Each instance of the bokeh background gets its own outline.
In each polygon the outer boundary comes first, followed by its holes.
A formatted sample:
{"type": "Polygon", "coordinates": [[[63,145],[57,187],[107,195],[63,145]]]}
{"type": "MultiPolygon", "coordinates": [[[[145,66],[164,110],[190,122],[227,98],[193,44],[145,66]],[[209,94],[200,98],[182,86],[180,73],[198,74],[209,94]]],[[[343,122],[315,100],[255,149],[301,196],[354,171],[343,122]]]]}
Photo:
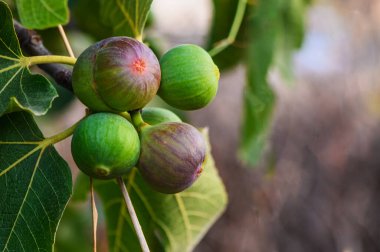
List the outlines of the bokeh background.
{"type": "MultiPolygon", "coordinates": [[[[235,64],[235,58],[228,55],[219,60],[224,65],[217,97],[207,108],[181,115],[198,127],[209,127],[212,151],[229,196],[229,203],[225,212],[194,250],[201,252],[218,251],[298,252],[329,251],[350,252],[380,252],[380,43],[380,0],[314,0],[304,11],[305,31],[301,47],[290,54],[285,68],[280,64],[273,63],[266,78],[276,97],[276,101],[267,131],[265,148],[255,164],[245,162],[239,155],[246,89],[249,66],[243,61],[235,64]]],[[[210,42],[214,6],[212,1],[206,0],[178,1],[170,0],[157,0],[153,2],[151,23],[147,32],[157,48],[163,52],[176,44],[191,43],[207,46],[210,42]]],[[[68,127],[84,115],[84,106],[62,90],[62,97],[55,105],[55,110],[48,118],[38,119],[46,136],[68,127]]],[[[64,241],[75,239],[69,228],[73,219],[80,219],[83,225],[89,224],[90,216],[69,207],[60,228],[57,245],[63,251],[74,251],[64,241]]],[[[67,29],[77,54],[98,39],[77,31],[75,20],[67,29]]],[[[70,138],[58,145],[58,150],[69,163],[71,167],[75,167],[70,152],[70,138]]],[[[246,41],[237,40],[232,47],[240,49],[248,46],[246,41]]],[[[43,33],[46,44],[56,31],[48,31],[43,33]]],[[[52,38],[49,47],[55,47],[57,51],[62,50],[62,45],[57,45],[52,38]]],[[[153,104],[165,105],[160,100],[153,104]]],[[[257,1],[249,1],[253,7],[257,1]]],[[[247,155],[259,155],[256,151],[247,155]]]]}

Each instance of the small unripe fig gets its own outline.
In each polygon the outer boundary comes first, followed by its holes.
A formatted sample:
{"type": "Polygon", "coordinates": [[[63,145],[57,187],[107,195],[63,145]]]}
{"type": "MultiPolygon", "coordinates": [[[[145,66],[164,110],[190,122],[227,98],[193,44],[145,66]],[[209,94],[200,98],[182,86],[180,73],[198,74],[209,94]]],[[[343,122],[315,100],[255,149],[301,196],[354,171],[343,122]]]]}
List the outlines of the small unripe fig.
{"type": "Polygon", "coordinates": [[[182,122],[182,120],[173,112],[167,109],[155,107],[147,107],[143,109],[141,114],[144,121],[145,122],[151,125],[153,125],[162,123],[167,122],[182,122]]]}
{"type": "Polygon", "coordinates": [[[142,127],[140,132],[141,148],[140,158],[138,164],[138,169],[145,180],[156,190],[163,193],[176,193],[182,191],[190,186],[202,172],[202,164],[205,158],[206,149],[206,145],[203,137],[197,129],[190,125],[185,123],[172,122],[170,123],[163,123],[151,126],[142,127]]]}
{"type": "Polygon", "coordinates": [[[71,145],[72,154],[75,162],[79,169],[91,177],[102,179],[111,179],[126,174],[131,168],[135,166],[138,160],[140,151],[140,143],[138,134],[133,125],[124,118],[118,115],[110,113],[99,113],[88,116],[81,122],[74,132],[71,145]]]}
{"type": "Polygon", "coordinates": [[[72,80],[74,92],[81,101],[92,110],[97,111],[127,111],[139,109],[145,106],[156,94],[160,84],[161,74],[159,62],[153,52],[146,46],[142,43],[134,39],[127,37],[111,37],[98,42],[85,50],[78,58],[73,70],[72,80]]]}
{"type": "Polygon", "coordinates": [[[162,74],[161,84],[158,93],[161,98],[170,105],[176,108],[184,110],[196,110],[204,107],[213,100],[217,92],[219,78],[220,76],[218,67],[214,63],[211,57],[205,50],[198,46],[185,44],[176,47],[170,50],[161,58],[160,62],[162,74]]]}

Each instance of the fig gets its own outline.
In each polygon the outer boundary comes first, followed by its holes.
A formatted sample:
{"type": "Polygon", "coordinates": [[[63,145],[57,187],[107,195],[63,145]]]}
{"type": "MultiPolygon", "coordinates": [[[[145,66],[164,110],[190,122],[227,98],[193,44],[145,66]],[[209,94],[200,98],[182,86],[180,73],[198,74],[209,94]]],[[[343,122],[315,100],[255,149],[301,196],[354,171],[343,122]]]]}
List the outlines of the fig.
{"type": "Polygon", "coordinates": [[[168,104],[176,108],[184,110],[194,110],[202,108],[211,102],[217,93],[219,77],[220,77],[219,70],[208,53],[200,46],[186,44],[175,47],[164,54],[160,61],[162,77],[160,87],[157,94],[168,104]]]}
{"type": "Polygon", "coordinates": [[[198,130],[189,124],[176,122],[168,122],[155,125],[142,127],[140,133],[141,149],[140,158],[138,162],[138,168],[142,176],[148,183],[151,187],[160,192],[165,193],[175,193],[180,192],[192,185],[203,170],[202,165],[205,159],[206,145],[202,135],[198,130]]]}
{"type": "Polygon", "coordinates": [[[147,107],[143,109],[141,114],[144,121],[145,122],[151,125],[153,125],[166,122],[182,122],[182,120],[173,112],[169,110],[163,108],[153,107],[147,107]]]}
{"type": "Polygon", "coordinates": [[[72,80],[74,92],[81,101],[93,111],[129,111],[139,109],[145,106],[156,94],[160,85],[161,73],[159,62],[153,52],[146,46],[142,43],[132,38],[126,37],[111,37],[98,42],[86,49],[78,58],[73,70],[72,80]]]}
{"type": "Polygon", "coordinates": [[[140,151],[140,142],[138,134],[133,125],[124,118],[115,114],[103,112],[91,115],[84,119],[78,126],[74,132],[71,144],[73,158],[79,169],[89,176],[100,179],[109,179],[124,175],[138,162],[140,151]]]}

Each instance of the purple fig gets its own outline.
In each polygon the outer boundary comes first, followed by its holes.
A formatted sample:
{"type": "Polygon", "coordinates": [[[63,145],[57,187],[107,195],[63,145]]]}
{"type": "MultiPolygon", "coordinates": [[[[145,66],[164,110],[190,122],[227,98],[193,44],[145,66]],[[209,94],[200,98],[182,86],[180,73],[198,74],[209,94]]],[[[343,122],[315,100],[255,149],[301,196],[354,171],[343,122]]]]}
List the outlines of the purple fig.
{"type": "Polygon", "coordinates": [[[159,62],[153,52],[146,46],[142,43],[132,38],[126,37],[113,37],[102,40],[86,49],[79,57],[73,69],[73,88],[76,95],[86,106],[95,111],[129,111],[139,109],[145,106],[156,94],[160,85],[161,73],[159,62]]]}
{"type": "Polygon", "coordinates": [[[199,131],[189,124],[176,122],[164,123],[151,126],[146,126],[142,128],[140,133],[141,151],[138,167],[140,172],[145,180],[156,190],[163,193],[175,193],[180,192],[192,185],[203,170],[202,165],[205,159],[206,149],[206,144],[203,137],[199,131]]]}

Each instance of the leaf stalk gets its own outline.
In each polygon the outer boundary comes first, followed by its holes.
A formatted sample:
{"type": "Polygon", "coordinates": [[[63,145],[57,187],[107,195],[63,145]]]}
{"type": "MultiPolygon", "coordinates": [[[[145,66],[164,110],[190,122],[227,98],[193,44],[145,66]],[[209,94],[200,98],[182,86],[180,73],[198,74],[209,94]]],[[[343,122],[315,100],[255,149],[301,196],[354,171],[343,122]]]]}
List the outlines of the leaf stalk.
{"type": "Polygon", "coordinates": [[[134,227],[142,250],[144,252],[150,252],[148,245],[143,232],[137,216],[135,211],[131,200],[123,180],[122,177],[118,177],[117,180],[118,183],[122,193],[129,213],[134,227]]]}
{"type": "Polygon", "coordinates": [[[227,37],[227,38],[224,39],[218,42],[215,47],[210,50],[209,53],[211,57],[214,57],[221,52],[234,43],[238,34],[240,28],[243,20],[247,4],[247,0],[239,0],[236,13],[229,33],[227,37]]]}

